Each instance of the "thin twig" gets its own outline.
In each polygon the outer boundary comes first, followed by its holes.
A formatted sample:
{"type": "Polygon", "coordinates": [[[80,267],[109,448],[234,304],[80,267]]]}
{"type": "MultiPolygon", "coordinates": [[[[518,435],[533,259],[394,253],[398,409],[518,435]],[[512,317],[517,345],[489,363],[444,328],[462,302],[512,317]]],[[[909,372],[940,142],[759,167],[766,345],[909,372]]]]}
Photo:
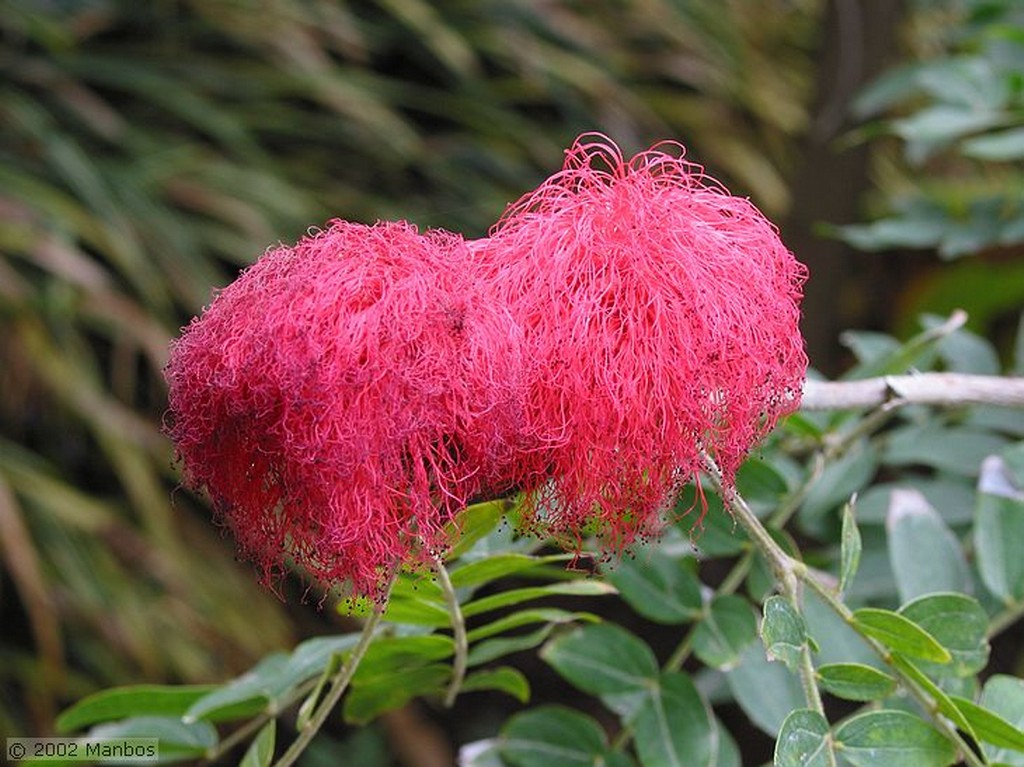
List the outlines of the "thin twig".
{"type": "Polygon", "coordinates": [[[746,501],[735,489],[726,486],[722,473],[714,459],[705,454],[703,458],[705,469],[722,498],[730,507],[736,519],[744,528],[765,558],[783,594],[787,596],[798,597],[797,569],[806,569],[803,564],[789,556],[771,536],[749,506],[746,501]]]}
{"type": "MultiPolygon", "coordinates": [[[[774,575],[779,589],[795,610],[800,611],[800,579],[806,576],[807,570],[806,566],[786,553],[771,536],[744,499],[735,489],[726,487],[720,469],[710,456],[704,455],[705,469],[725,501],[729,503],[734,515],[747,532],[768,563],[774,575]]],[[[824,708],[818,688],[809,644],[805,642],[802,647],[797,671],[808,708],[824,716],[824,708]]],[[[829,763],[834,765],[834,757],[831,750],[828,755],[829,763]]]]}
{"type": "Polygon", "coordinates": [[[273,767],[290,767],[308,746],[337,704],[348,687],[361,661],[372,642],[387,607],[388,598],[394,580],[388,585],[385,593],[366,620],[359,640],[348,659],[333,678],[327,693],[315,712],[283,755],[274,763],[273,767]]]}
{"type": "Polygon", "coordinates": [[[461,610],[457,594],[442,560],[438,558],[434,563],[440,587],[445,597],[452,623],[454,647],[454,652],[452,678],[446,694],[444,704],[449,708],[453,705],[461,688],[465,678],[467,668],[468,642],[465,620],[461,610]]]}
{"type": "Polygon", "coordinates": [[[223,739],[218,742],[215,747],[207,751],[202,758],[201,763],[212,764],[218,761],[226,754],[239,744],[246,741],[263,727],[274,715],[268,712],[260,715],[247,722],[233,731],[223,739]]]}

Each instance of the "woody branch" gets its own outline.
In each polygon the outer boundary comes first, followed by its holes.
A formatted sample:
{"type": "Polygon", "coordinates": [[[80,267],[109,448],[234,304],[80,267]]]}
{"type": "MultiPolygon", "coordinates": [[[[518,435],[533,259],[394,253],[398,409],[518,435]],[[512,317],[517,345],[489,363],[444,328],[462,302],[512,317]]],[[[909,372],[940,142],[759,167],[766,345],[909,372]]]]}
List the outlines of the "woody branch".
{"type": "Polygon", "coordinates": [[[1024,377],[1006,377],[953,373],[923,373],[880,377],[846,382],[828,382],[807,380],[804,385],[801,408],[805,410],[833,410],[877,407],[889,403],[896,405],[915,404],[948,406],[978,404],[987,404],[1007,407],[1024,408],[1024,377]]]}

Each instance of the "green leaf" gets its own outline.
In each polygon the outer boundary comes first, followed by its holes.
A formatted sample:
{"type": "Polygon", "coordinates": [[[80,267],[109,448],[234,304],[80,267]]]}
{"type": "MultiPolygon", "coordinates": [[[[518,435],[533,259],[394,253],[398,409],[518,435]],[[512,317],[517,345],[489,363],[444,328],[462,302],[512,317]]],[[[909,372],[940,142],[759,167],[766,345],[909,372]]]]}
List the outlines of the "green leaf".
{"type": "Polygon", "coordinates": [[[56,721],[57,732],[64,734],[101,722],[124,719],[130,716],[163,716],[168,717],[183,716],[193,703],[216,688],[211,685],[168,686],[154,685],[135,685],[101,691],[85,697],[63,712],[56,721]]]}
{"type": "MultiPolygon", "coordinates": [[[[1014,486],[1019,489],[1024,488],[1024,439],[1003,450],[1001,456],[1003,459],[1008,473],[1014,486]]],[[[1021,313],[1022,326],[1024,326],[1024,312],[1021,313]]]]}
{"type": "Polygon", "coordinates": [[[480,586],[503,577],[528,571],[549,563],[568,560],[572,555],[559,554],[540,557],[516,553],[505,553],[491,556],[459,566],[450,572],[450,579],[454,587],[480,586]]]}
{"type": "Polygon", "coordinates": [[[1024,312],[1022,312],[1016,328],[1016,338],[1013,346],[1012,363],[1012,370],[1007,372],[1019,376],[1024,376],[1024,312]]]}
{"type": "Polygon", "coordinates": [[[577,622],[587,622],[592,623],[599,622],[600,618],[592,613],[580,612],[572,612],[556,608],[532,608],[522,610],[499,618],[491,622],[477,627],[468,632],[467,636],[469,643],[474,643],[482,639],[516,628],[537,623],[563,624],[577,622]]]}
{"type": "Polygon", "coordinates": [[[690,621],[701,614],[702,604],[699,579],[687,568],[685,558],[671,555],[660,548],[652,548],[641,553],[637,559],[624,559],[607,573],[607,577],[619,591],[623,599],[639,614],[653,621],[666,624],[677,624],[690,621]]]}
{"type": "Polygon", "coordinates": [[[441,693],[451,676],[450,666],[439,664],[431,664],[389,675],[380,676],[359,685],[354,682],[345,699],[343,710],[346,722],[359,725],[366,724],[381,714],[401,707],[417,697],[441,693]]]}
{"type": "Polygon", "coordinates": [[[579,628],[549,641],[541,651],[540,656],[563,677],[583,692],[601,696],[640,692],[648,689],[659,672],[657,660],[647,644],[622,627],[612,624],[600,624],[579,628]]]}
{"type": "Polygon", "coordinates": [[[911,680],[932,698],[937,709],[946,716],[960,729],[969,732],[971,727],[944,690],[939,687],[914,661],[895,652],[890,659],[891,664],[907,678],[911,680]]]}
{"type": "Polygon", "coordinates": [[[195,702],[183,716],[184,722],[194,722],[199,720],[218,721],[235,718],[244,718],[267,709],[269,701],[276,699],[285,691],[286,686],[281,683],[289,658],[285,653],[274,653],[263,658],[248,672],[215,689],[195,702]]]}
{"type": "Polygon", "coordinates": [[[1014,128],[975,137],[962,142],[961,147],[962,153],[967,156],[990,161],[1010,161],[1024,158],[1024,128],[1014,128]]]}
{"type": "Polygon", "coordinates": [[[366,680],[385,675],[392,675],[405,669],[448,658],[454,654],[454,643],[451,637],[442,635],[432,634],[423,636],[382,637],[373,642],[367,650],[354,676],[354,680],[366,680]]]}
{"type": "Polygon", "coordinates": [[[890,69],[860,90],[851,103],[852,114],[859,120],[877,116],[889,108],[919,93],[918,79],[920,72],[926,65],[920,64],[909,64],[890,69]]]}
{"type": "Polygon", "coordinates": [[[722,595],[714,598],[710,605],[704,618],[696,625],[693,635],[693,649],[698,658],[707,665],[723,670],[730,668],[738,663],[742,652],[746,647],[757,639],[757,618],[749,602],[739,595],[722,595]]]}
{"type": "Polygon", "coordinates": [[[836,729],[834,736],[838,754],[855,767],[945,767],[956,762],[956,750],[950,742],[931,726],[912,714],[895,710],[870,711],[847,720],[836,729]]]}
{"type": "Polygon", "coordinates": [[[443,593],[436,582],[424,576],[402,573],[396,581],[392,589],[383,619],[389,622],[437,628],[446,627],[450,622],[450,617],[443,593]]]}
{"type": "Polygon", "coordinates": [[[988,128],[998,126],[1006,118],[996,111],[944,104],[937,104],[920,110],[909,117],[896,120],[891,123],[894,132],[907,142],[907,156],[911,163],[920,163],[938,149],[949,144],[966,135],[988,128]]]}
{"type": "Polygon", "coordinates": [[[510,654],[534,648],[544,642],[555,628],[553,624],[547,624],[531,632],[510,637],[500,637],[478,643],[470,648],[467,658],[467,664],[471,667],[492,661],[510,654]]]}
{"type": "Polygon", "coordinates": [[[768,661],[759,643],[753,643],[743,652],[739,664],[726,672],[727,683],[736,701],[754,724],[760,729],[773,737],[777,735],[785,719],[792,710],[803,708],[806,703],[798,678],[782,665],[768,661]]]}
{"type": "MultiPolygon", "coordinates": [[[[861,531],[864,536],[864,544],[858,576],[848,588],[844,598],[852,604],[877,603],[898,603],[897,589],[889,558],[884,528],[864,526],[861,531]]],[[[819,636],[815,631],[814,636],[819,636]]]]}
{"type": "MultiPolygon", "coordinates": [[[[1019,730],[1024,729],[1024,680],[1003,674],[996,674],[989,678],[985,683],[980,700],[981,705],[1019,730]]],[[[982,749],[990,761],[1003,763],[1017,767],[1024,767],[1024,754],[1014,750],[994,746],[988,743],[982,743],[982,749]]]]}
{"type": "Polygon", "coordinates": [[[640,763],[646,767],[674,766],[699,767],[712,767],[716,762],[717,725],[689,676],[679,672],[666,672],[659,677],[658,683],[651,688],[629,721],[633,729],[635,744],[640,763]]]}
{"type": "Polygon", "coordinates": [[[268,767],[273,760],[275,748],[276,732],[276,719],[270,719],[260,730],[245,753],[239,767],[268,767]]]}
{"type": "Polygon", "coordinates": [[[988,629],[988,615],[975,599],[960,593],[947,593],[924,596],[902,607],[899,613],[927,631],[950,653],[952,660],[949,664],[925,666],[925,670],[934,674],[971,676],[983,670],[988,661],[990,648],[986,636],[988,629]]]}
{"type": "Polygon", "coordinates": [[[811,486],[799,513],[800,522],[811,532],[818,531],[824,532],[828,527],[826,520],[827,513],[845,503],[855,493],[859,492],[874,476],[878,463],[878,458],[875,452],[866,441],[859,441],[846,454],[836,461],[829,463],[819,477],[811,486]]]}
{"type": "MultiPolygon", "coordinates": [[[[949,372],[969,373],[995,376],[1001,373],[1001,365],[998,353],[992,344],[986,339],[961,327],[952,333],[944,337],[937,347],[945,368],[949,372]]],[[[937,327],[945,322],[945,318],[926,314],[920,319],[926,328],[937,327]]]]}
{"type": "Polygon", "coordinates": [[[780,422],[781,426],[785,431],[798,437],[816,441],[820,440],[824,433],[822,427],[814,416],[807,412],[801,412],[797,411],[788,415],[780,422]]]}
{"type": "Polygon", "coordinates": [[[860,608],[853,613],[853,625],[862,633],[877,640],[887,647],[908,656],[939,663],[948,663],[952,659],[950,653],[927,632],[905,617],[891,611],[878,608],[860,608]]]}
{"type": "Polygon", "coordinates": [[[184,715],[186,722],[201,719],[212,721],[243,718],[260,711],[275,713],[290,703],[296,687],[321,673],[332,657],[350,650],[360,640],[358,632],[344,635],[314,638],[300,643],[290,655],[275,653],[265,657],[249,672],[212,691],[195,702],[184,715]]]}
{"type": "Polygon", "coordinates": [[[458,767],[507,767],[507,763],[501,759],[499,742],[497,738],[474,741],[465,744],[459,749],[458,758],[458,767]]]}
{"type": "Polygon", "coordinates": [[[740,466],[736,476],[736,487],[754,511],[759,516],[774,509],[788,489],[787,481],[777,470],[763,459],[756,457],[750,457],[740,466]]]}
{"type": "Polygon", "coordinates": [[[1015,480],[1004,458],[997,456],[990,456],[983,461],[979,479],[974,536],[974,541],[979,571],[986,588],[1005,603],[1014,604],[1024,601],[1024,536],[1024,491],[1015,480]]]}
{"type": "Polygon", "coordinates": [[[821,688],[835,696],[846,700],[865,701],[879,700],[888,696],[895,690],[896,680],[887,674],[867,665],[856,663],[824,664],[817,669],[818,682],[821,688]]]}
{"type": "Polygon", "coordinates": [[[829,753],[831,747],[828,722],[820,713],[806,709],[798,709],[791,712],[783,723],[776,741],[774,755],[774,767],[834,767],[834,760],[829,753]]]}
{"type": "Polygon", "coordinates": [[[959,542],[921,493],[910,489],[897,489],[892,492],[886,525],[890,560],[896,579],[901,603],[932,592],[955,592],[970,590],[970,577],[967,562],[959,542]]]}
{"type": "Polygon", "coordinates": [[[867,251],[877,251],[896,248],[908,248],[913,249],[933,247],[940,241],[949,226],[948,222],[940,218],[906,215],[885,218],[866,224],[855,224],[836,227],[836,233],[841,239],[857,249],[867,251]]]}
{"type": "Polygon", "coordinates": [[[917,79],[923,91],[941,104],[978,111],[1001,108],[1006,105],[1010,92],[999,71],[993,66],[994,62],[986,56],[961,55],[950,57],[944,57],[927,62],[919,72],[917,79]]]}
{"type": "Polygon", "coordinates": [[[743,528],[738,525],[730,512],[726,511],[719,495],[706,489],[698,498],[694,485],[690,484],[683,489],[675,508],[675,513],[680,519],[678,526],[684,534],[688,535],[699,552],[706,557],[722,557],[735,555],[741,553],[751,544],[743,528]]]}
{"type": "MultiPolygon", "coordinates": [[[[921,365],[934,357],[935,349],[949,333],[961,326],[967,320],[966,315],[961,312],[956,314],[940,326],[929,327],[901,344],[897,343],[869,360],[865,360],[843,376],[844,379],[856,379],[905,373],[909,369],[921,365]]],[[[948,226],[947,217],[943,209],[926,202],[910,213],[906,221],[890,219],[876,222],[864,228],[883,227],[888,224],[897,225],[922,225],[937,224],[941,230],[948,226]]],[[[844,333],[842,337],[844,341],[852,334],[844,333]]],[[[912,242],[904,242],[909,246],[913,246],[912,242]]]]}
{"type": "Polygon", "coordinates": [[[505,665],[497,668],[482,670],[469,674],[465,679],[460,690],[464,692],[490,690],[495,690],[503,692],[513,697],[522,703],[526,703],[530,696],[530,685],[525,676],[517,669],[505,665]]]}
{"type": "Polygon", "coordinates": [[[970,732],[977,739],[990,744],[998,748],[1009,749],[1024,753],[1024,731],[1010,723],[995,713],[965,698],[951,695],[950,699],[959,710],[970,725],[970,732]]]}
{"type": "Polygon", "coordinates": [[[570,595],[575,596],[602,596],[616,593],[614,587],[597,580],[576,580],[550,584],[542,586],[513,589],[467,603],[462,607],[463,614],[467,618],[497,609],[514,605],[524,602],[550,596],[570,595]]]}
{"type": "Polygon", "coordinates": [[[105,739],[112,740],[127,738],[159,738],[159,762],[180,761],[186,759],[201,758],[219,742],[217,732],[209,722],[201,721],[187,723],[176,717],[137,716],[115,722],[98,725],[89,731],[88,738],[99,740],[105,739]]]}
{"type": "Polygon", "coordinates": [[[327,664],[331,657],[344,655],[358,643],[361,637],[361,632],[354,632],[342,635],[315,637],[304,641],[295,647],[280,680],[281,685],[295,686],[319,674],[327,664]]]}
{"type": "Polygon", "coordinates": [[[863,637],[851,624],[835,613],[817,593],[809,589],[804,591],[801,612],[807,626],[808,635],[815,641],[816,662],[821,664],[855,662],[882,668],[884,664],[875,651],[865,642],[863,637]]]}
{"type": "Polygon", "coordinates": [[[761,636],[770,660],[781,660],[794,674],[798,670],[802,650],[807,642],[807,631],[804,619],[787,600],[780,596],[774,594],[764,603],[761,627],[761,636]]]}
{"type": "Polygon", "coordinates": [[[475,543],[488,534],[500,523],[504,515],[514,509],[515,503],[508,499],[498,499],[468,506],[451,521],[446,527],[447,539],[455,542],[445,557],[448,562],[459,558],[472,548],[475,543]]]}
{"type": "Polygon", "coordinates": [[[842,594],[852,581],[858,570],[862,549],[862,540],[854,512],[855,504],[853,500],[843,507],[841,526],[840,547],[840,573],[838,589],[842,594]]]}
{"type": "Polygon", "coordinates": [[[734,738],[726,727],[717,717],[715,721],[716,732],[718,737],[718,746],[716,758],[716,767],[743,767],[742,762],[742,757],[738,746],[734,738]]]}
{"type": "Polygon", "coordinates": [[[295,726],[296,730],[303,730],[313,717],[324,691],[330,682],[333,676],[340,669],[342,662],[340,658],[336,657],[324,667],[313,688],[306,696],[298,708],[295,726]]]}
{"type": "MultiPolygon", "coordinates": [[[[977,253],[1004,240],[1007,244],[1019,241],[1024,231],[1024,218],[1016,218],[1012,210],[1020,207],[1017,200],[995,194],[972,199],[967,206],[966,215],[956,208],[950,210],[950,228],[938,247],[938,256],[947,260],[977,253]]],[[[994,296],[986,296],[981,303],[982,311],[995,301],[994,296]]]]}
{"type": "Polygon", "coordinates": [[[602,764],[608,767],[624,767],[630,763],[626,756],[609,752],[604,730],[593,718],[561,706],[547,705],[531,709],[511,717],[502,729],[500,740],[500,748],[503,758],[517,767],[597,767],[602,764]]]}
{"type": "Polygon", "coordinates": [[[891,503],[891,492],[896,489],[913,489],[923,494],[933,508],[937,510],[948,525],[959,525],[972,521],[975,502],[975,489],[970,478],[951,477],[947,475],[939,475],[934,477],[902,477],[899,482],[885,482],[873,484],[858,497],[857,510],[857,518],[861,525],[885,523],[891,503]]]}
{"type": "Polygon", "coordinates": [[[976,431],[961,427],[950,428],[933,419],[925,423],[900,427],[889,434],[887,444],[883,454],[883,462],[891,466],[922,466],[959,475],[972,477],[976,475],[984,458],[1001,450],[1007,443],[1007,439],[988,431],[976,431]]]}
{"type": "MultiPolygon", "coordinates": [[[[892,367],[893,356],[901,353],[902,347],[898,339],[886,333],[860,330],[846,330],[840,334],[840,342],[852,352],[858,364],[847,372],[844,377],[851,378],[863,378],[892,367]]],[[[897,372],[890,369],[889,372],[897,372]]]]}

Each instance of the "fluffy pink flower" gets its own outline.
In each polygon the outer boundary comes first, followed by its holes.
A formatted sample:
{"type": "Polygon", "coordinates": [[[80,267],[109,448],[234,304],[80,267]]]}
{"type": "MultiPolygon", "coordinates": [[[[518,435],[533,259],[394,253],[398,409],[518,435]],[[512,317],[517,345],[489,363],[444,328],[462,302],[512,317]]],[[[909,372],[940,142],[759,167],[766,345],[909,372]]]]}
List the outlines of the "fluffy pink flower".
{"type": "Polygon", "coordinates": [[[170,390],[169,432],[177,447],[189,485],[207,490],[218,512],[269,579],[289,557],[326,583],[350,582],[356,593],[372,593],[400,562],[425,556],[442,545],[441,526],[474,494],[504,490],[494,468],[508,465],[506,435],[515,431],[519,337],[504,307],[481,299],[465,241],[442,231],[423,234],[404,222],[365,226],[337,221],[294,246],[273,249],[224,290],[174,344],[166,375],[170,390]]]}
{"type": "Polygon", "coordinates": [[[657,529],[659,513],[673,499],[676,489],[701,469],[702,451],[714,457],[729,480],[752,445],[797,404],[807,362],[798,328],[799,302],[806,271],[781,242],[775,227],[747,200],[730,195],[696,166],[681,159],[682,146],[662,144],[627,161],[613,143],[601,136],[582,137],[568,152],[563,169],[510,208],[487,239],[470,243],[499,301],[510,306],[524,331],[527,391],[523,431],[533,449],[519,451],[509,473],[532,492],[536,523],[544,531],[574,535],[595,527],[616,550],[637,536],[657,529]]]}

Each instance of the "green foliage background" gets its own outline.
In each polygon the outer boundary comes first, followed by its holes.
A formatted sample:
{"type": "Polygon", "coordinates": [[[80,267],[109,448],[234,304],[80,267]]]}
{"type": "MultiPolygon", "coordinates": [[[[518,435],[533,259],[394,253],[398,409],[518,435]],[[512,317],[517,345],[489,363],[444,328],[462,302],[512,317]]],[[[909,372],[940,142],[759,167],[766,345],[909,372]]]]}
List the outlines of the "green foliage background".
{"type": "MultiPolygon", "coordinates": [[[[369,2],[219,0],[170,2],[4,0],[0,5],[0,533],[3,561],[0,655],[0,732],[45,734],[62,706],[98,688],[131,681],[215,682],[247,668],[269,651],[293,646],[300,630],[284,604],[256,587],[198,501],[176,487],[172,450],[159,432],[165,394],[160,374],[168,340],[235,272],[276,241],[290,241],[333,215],[360,221],[399,218],[479,236],[514,199],[560,165],[562,149],[582,130],[604,130],[630,153],[663,138],[675,138],[737,193],[749,194],[769,216],[784,220],[798,191],[791,188],[811,119],[828,4],[814,0],[580,2],[376,0],[369,2]]],[[[1013,191],[1021,181],[1002,156],[977,157],[977,134],[1021,124],[1019,70],[996,69],[1010,84],[997,121],[928,145],[927,167],[908,165],[879,136],[914,140],[912,114],[943,95],[911,87],[859,105],[875,155],[876,211],[900,210],[899,193],[914,178],[933,173],[932,205],[967,203],[949,193],[978,168],[941,153],[961,150],[986,166],[980,177],[1013,191]],[[907,110],[892,123],[890,107],[907,110]]],[[[985,35],[947,40],[928,25],[908,28],[911,52],[988,58],[993,51],[985,35]]],[[[997,326],[1014,307],[1015,293],[996,304],[984,283],[960,303],[980,305],[986,322],[997,326]]],[[[864,247],[943,246],[939,240],[880,238],[878,226],[844,232],[864,247]]],[[[875,361],[899,346],[894,339],[865,334],[848,339],[858,358],[875,361]]],[[[826,513],[843,500],[836,491],[811,505],[807,533],[827,537],[826,513]]],[[[1019,241],[998,229],[999,263],[1019,271],[1019,241]]],[[[901,330],[928,304],[913,294],[901,330]]],[[[863,486],[885,462],[855,465],[863,486]]],[[[987,373],[999,369],[998,353],[982,352],[987,373]]],[[[315,631],[331,619],[304,617],[315,631]]]]}

